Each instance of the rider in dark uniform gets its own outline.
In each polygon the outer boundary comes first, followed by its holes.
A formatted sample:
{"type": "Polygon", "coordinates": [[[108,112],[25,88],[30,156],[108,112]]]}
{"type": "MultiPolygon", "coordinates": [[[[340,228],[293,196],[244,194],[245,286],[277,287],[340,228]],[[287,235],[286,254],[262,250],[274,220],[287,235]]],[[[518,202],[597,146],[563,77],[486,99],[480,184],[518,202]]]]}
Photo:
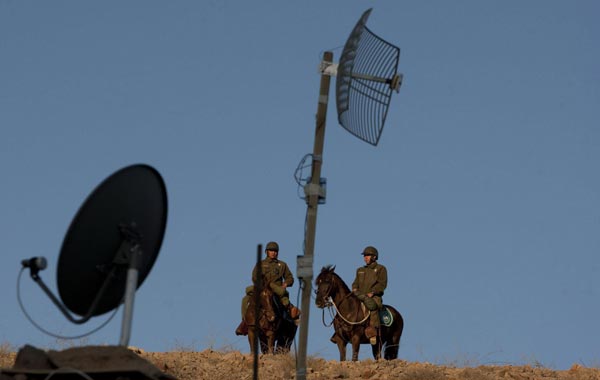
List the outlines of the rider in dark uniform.
{"type": "Polygon", "coordinates": [[[365,330],[365,335],[369,338],[372,345],[376,344],[376,337],[380,326],[379,317],[379,311],[382,307],[382,297],[387,286],[387,268],[377,262],[378,256],[378,252],[376,248],[372,246],[367,246],[363,251],[364,260],[366,265],[359,267],[356,272],[356,276],[352,286],[352,290],[371,312],[369,325],[365,330]]]}
{"type": "MultiPolygon", "coordinates": [[[[289,316],[297,322],[299,322],[300,310],[290,303],[287,287],[291,287],[294,283],[294,279],[291,271],[286,263],[278,259],[279,245],[275,242],[269,242],[266,246],[265,252],[267,256],[260,264],[265,285],[269,286],[273,293],[277,295],[282,304],[288,312],[289,316]]],[[[254,289],[253,285],[246,288],[246,294],[243,299],[241,308],[242,316],[242,322],[236,330],[236,335],[247,335],[247,328],[245,325],[244,318],[249,301],[254,289]]],[[[252,277],[253,283],[257,283],[258,279],[258,267],[255,266],[252,273],[252,277]]]]}

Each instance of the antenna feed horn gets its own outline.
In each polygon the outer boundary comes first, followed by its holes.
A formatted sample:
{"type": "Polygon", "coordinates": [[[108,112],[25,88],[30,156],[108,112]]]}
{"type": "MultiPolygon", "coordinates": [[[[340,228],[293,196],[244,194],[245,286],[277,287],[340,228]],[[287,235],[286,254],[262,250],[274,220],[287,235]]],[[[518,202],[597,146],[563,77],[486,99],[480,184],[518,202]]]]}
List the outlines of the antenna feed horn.
{"type": "Polygon", "coordinates": [[[22,260],[21,263],[24,269],[25,268],[30,268],[30,273],[33,278],[37,277],[37,273],[41,270],[42,270],[46,269],[47,265],[47,260],[43,257],[31,257],[33,258],[22,260]]]}
{"type": "Polygon", "coordinates": [[[397,74],[391,79],[390,84],[390,88],[398,93],[403,80],[403,74],[397,74]]]}

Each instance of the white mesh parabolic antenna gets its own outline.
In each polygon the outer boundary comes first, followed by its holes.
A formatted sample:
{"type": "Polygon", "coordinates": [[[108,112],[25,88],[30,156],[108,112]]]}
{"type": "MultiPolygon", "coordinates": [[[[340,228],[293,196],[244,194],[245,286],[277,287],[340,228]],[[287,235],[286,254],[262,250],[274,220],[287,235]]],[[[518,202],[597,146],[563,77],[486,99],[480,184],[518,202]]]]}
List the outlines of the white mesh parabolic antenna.
{"type": "Polygon", "coordinates": [[[338,119],[341,126],[360,139],[376,146],[379,142],[386,118],[393,90],[399,91],[402,75],[397,73],[397,68],[399,63],[400,49],[377,36],[366,27],[366,23],[371,11],[369,8],[362,16],[352,31],[346,43],[337,68],[336,95],[338,119]]]}
{"type": "Polygon", "coordinates": [[[296,380],[306,380],[306,358],[308,335],[308,323],[310,311],[317,213],[319,204],[324,204],[326,195],[325,181],[321,174],[330,82],[331,76],[337,76],[336,89],[337,110],[339,123],[347,130],[358,138],[376,146],[379,141],[386,118],[393,90],[398,91],[402,81],[402,75],[397,73],[400,49],[375,35],[365,25],[372,9],[368,9],[361,17],[348,38],[338,64],[333,63],[333,52],[325,51],[319,67],[321,78],[316,120],[315,139],[312,154],[308,155],[312,160],[310,177],[303,178],[301,172],[304,165],[304,158],[297,169],[295,177],[299,185],[303,187],[307,209],[305,225],[304,254],[297,257],[297,275],[302,283],[302,292],[300,328],[296,374],[296,380]]]}

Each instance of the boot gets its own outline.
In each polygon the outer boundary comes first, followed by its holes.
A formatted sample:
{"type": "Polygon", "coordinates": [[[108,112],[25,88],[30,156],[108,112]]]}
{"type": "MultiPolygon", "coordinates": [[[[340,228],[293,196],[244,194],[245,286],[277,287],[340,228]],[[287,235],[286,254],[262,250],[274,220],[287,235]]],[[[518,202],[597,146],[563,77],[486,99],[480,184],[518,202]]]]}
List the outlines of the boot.
{"type": "Polygon", "coordinates": [[[367,326],[365,329],[365,336],[368,338],[371,345],[375,345],[377,342],[377,330],[375,327],[371,326],[367,326]]]}
{"type": "Polygon", "coordinates": [[[235,334],[239,336],[240,335],[244,335],[244,336],[248,334],[248,327],[245,321],[243,319],[242,321],[235,331],[235,334]]]}
{"type": "Polygon", "coordinates": [[[380,327],[379,314],[377,310],[373,311],[371,311],[370,316],[370,321],[369,325],[365,330],[365,334],[369,339],[371,345],[375,345],[377,342],[377,338],[379,327],[380,327]]]}
{"type": "Polygon", "coordinates": [[[299,309],[290,303],[286,306],[286,310],[289,317],[294,323],[297,326],[301,325],[300,324],[300,317],[301,313],[300,309],[299,309]]]}
{"type": "Polygon", "coordinates": [[[294,320],[298,320],[301,314],[301,313],[300,309],[299,309],[290,303],[289,303],[287,307],[288,315],[289,313],[290,318],[294,320]]]}
{"type": "Polygon", "coordinates": [[[377,343],[377,331],[376,329],[375,335],[369,338],[369,343],[372,345],[376,345],[377,343]]]}

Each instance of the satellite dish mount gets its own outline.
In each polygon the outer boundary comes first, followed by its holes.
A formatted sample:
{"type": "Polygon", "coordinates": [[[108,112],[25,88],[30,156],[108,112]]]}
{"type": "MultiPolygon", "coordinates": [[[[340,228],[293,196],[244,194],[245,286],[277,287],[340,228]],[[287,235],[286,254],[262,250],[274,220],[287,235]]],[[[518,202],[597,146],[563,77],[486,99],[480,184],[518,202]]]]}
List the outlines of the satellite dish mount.
{"type": "Polygon", "coordinates": [[[57,281],[61,301],[46,285],[38,273],[46,267],[46,258],[36,257],[22,261],[23,268],[29,268],[31,277],[42,289],[68,320],[75,324],[83,324],[93,317],[111,311],[123,303],[124,307],[119,345],[127,346],[130,340],[135,293],[148,274],[158,254],[166,225],[167,201],[165,184],[158,172],[148,165],[134,165],[119,170],[99,185],[83,204],[71,224],[63,242],[57,270],[57,281]]]}

